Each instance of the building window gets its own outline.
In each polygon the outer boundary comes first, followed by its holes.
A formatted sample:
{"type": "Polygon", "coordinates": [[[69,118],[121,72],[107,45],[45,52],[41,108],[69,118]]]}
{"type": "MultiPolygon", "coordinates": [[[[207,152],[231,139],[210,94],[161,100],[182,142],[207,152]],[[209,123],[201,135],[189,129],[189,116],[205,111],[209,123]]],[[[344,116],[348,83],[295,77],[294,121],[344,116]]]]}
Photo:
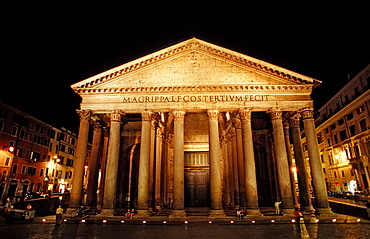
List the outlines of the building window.
{"type": "Polygon", "coordinates": [[[20,139],[24,139],[25,137],[25,129],[21,129],[20,132],[19,137],[20,139]]]}
{"type": "Polygon", "coordinates": [[[359,145],[355,145],[354,148],[355,155],[356,157],[360,157],[361,155],[359,145]]]}
{"type": "Polygon", "coordinates": [[[337,134],[334,134],[333,138],[334,136],[334,140],[335,144],[338,143],[338,139],[337,134]]]}
{"type": "Polygon", "coordinates": [[[361,132],[363,132],[367,130],[366,118],[365,120],[365,118],[363,119],[359,122],[360,124],[361,132]]]}
{"type": "Polygon", "coordinates": [[[11,157],[7,156],[5,159],[4,164],[5,166],[9,166],[10,164],[11,157]]]}
{"type": "Polygon", "coordinates": [[[347,114],[346,118],[347,116],[347,120],[349,120],[353,119],[354,115],[352,112],[348,114],[347,114]]]}
{"type": "Polygon", "coordinates": [[[43,175],[44,169],[42,169],[44,168],[40,169],[40,173],[39,176],[42,177],[43,175]]]}
{"type": "Polygon", "coordinates": [[[356,128],[354,124],[349,127],[350,134],[351,136],[355,136],[356,134],[356,128]]]}
{"type": "Polygon", "coordinates": [[[18,127],[14,126],[12,128],[11,134],[12,136],[16,136],[18,131],[18,127]]]}
{"type": "Polygon", "coordinates": [[[23,165],[21,170],[21,174],[25,174],[26,172],[27,166],[23,165]]]}
{"type": "Polygon", "coordinates": [[[330,154],[328,154],[329,164],[329,165],[333,165],[334,164],[332,155],[330,154]]]}
{"type": "Polygon", "coordinates": [[[333,130],[336,128],[336,124],[335,123],[330,126],[332,131],[333,130]]]}
{"type": "Polygon", "coordinates": [[[4,180],[2,181],[6,180],[7,172],[8,171],[3,171],[1,176],[1,180],[4,180]]]}
{"type": "Polygon", "coordinates": [[[349,161],[351,158],[351,153],[349,148],[345,148],[346,156],[349,161]]]}
{"type": "Polygon", "coordinates": [[[343,171],[345,170],[341,171],[342,175],[342,177],[345,177],[345,172],[343,171]]]}
{"type": "Polygon", "coordinates": [[[16,164],[14,164],[12,170],[12,174],[16,174],[17,172],[18,165],[16,164]]]}
{"type": "Polygon", "coordinates": [[[36,161],[40,161],[41,156],[40,153],[33,151],[31,151],[30,154],[30,159],[36,161]]]}
{"type": "Polygon", "coordinates": [[[356,111],[358,115],[363,113],[365,110],[364,106],[363,105],[361,106],[360,107],[356,109],[356,111]]]}
{"type": "Polygon", "coordinates": [[[334,172],[334,178],[337,178],[337,174],[338,173],[334,172]]]}
{"type": "Polygon", "coordinates": [[[342,117],[339,121],[338,119],[338,125],[340,126],[344,124],[344,119],[342,117]]]}
{"type": "Polygon", "coordinates": [[[343,130],[339,132],[341,142],[342,141],[344,140],[347,139],[347,135],[345,130],[343,130]]]}

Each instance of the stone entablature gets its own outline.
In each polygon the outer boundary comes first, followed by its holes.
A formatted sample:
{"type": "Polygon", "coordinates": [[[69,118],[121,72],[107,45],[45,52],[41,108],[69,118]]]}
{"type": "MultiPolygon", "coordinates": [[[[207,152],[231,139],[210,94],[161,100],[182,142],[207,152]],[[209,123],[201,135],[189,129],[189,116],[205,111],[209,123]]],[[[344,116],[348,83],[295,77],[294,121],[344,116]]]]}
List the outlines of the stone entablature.
{"type": "Polygon", "coordinates": [[[241,92],[262,93],[260,92],[280,93],[284,92],[289,93],[293,92],[297,94],[304,94],[311,93],[312,89],[312,85],[220,85],[216,85],[212,86],[164,86],[142,87],[113,88],[75,88],[75,92],[79,94],[92,94],[96,93],[117,94],[125,94],[143,92],[156,92],[160,93],[177,92],[237,92],[243,91],[241,92]]]}

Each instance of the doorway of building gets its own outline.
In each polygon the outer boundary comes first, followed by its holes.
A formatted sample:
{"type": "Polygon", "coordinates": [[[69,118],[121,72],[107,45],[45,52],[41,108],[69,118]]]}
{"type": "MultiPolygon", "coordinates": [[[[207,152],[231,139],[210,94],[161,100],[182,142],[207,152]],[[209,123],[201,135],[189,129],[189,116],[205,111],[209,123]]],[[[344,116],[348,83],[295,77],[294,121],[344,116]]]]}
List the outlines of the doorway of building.
{"type": "Polygon", "coordinates": [[[210,198],[209,181],[209,171],[208,152],[186,152],[185,155],[185,207],[205,207],[209,206],[210,202],[210,198]]]}

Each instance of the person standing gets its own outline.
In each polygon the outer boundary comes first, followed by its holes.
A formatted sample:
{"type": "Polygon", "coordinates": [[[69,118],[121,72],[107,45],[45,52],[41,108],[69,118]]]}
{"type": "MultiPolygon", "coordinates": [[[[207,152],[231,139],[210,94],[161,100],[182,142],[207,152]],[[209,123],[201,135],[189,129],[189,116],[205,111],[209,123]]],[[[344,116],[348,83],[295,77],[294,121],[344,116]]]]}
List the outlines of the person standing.
{"type": "Polygon", "coordinates": [[[62,216],[63,212],[63,209],[60,204],[56,211],[56,221],[55,225],[60,225],[61,223],[62,216]]]}
{"type": "Polygon", "coordinates": [[[275,214],[280,214],[280,206],[281,202],[277,201],[277,203],[276,201],[274,205],[275,207],[275,214]]]}

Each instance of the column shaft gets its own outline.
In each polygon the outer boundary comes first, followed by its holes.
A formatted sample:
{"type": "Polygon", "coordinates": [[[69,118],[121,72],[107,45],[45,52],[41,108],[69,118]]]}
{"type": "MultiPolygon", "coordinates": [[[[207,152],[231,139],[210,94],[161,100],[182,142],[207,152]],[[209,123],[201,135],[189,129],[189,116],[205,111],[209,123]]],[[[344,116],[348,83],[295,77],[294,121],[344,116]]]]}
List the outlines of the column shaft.
{"type": "Polygon", "coordinates": [[[314,191],[315,195],[316,211],[319,214],[328,214],[332,213],[329,205],[326,186],[325,183],[322,165],[318,144],[313,116],[313,110],[309,108],[306,108],[301,111],[305,132],[310,164],[314,191]]]}
{"type": "Polygon", "coordinates": [[[138,191],[138,213],[141,216],[148,216],[149,204],[149,186],[150,154],[151,124],[151,120],[152,112],[148,111],[144,111],[142,114],[142,125],[141,134],[140,157],[139,168],[138,191]]]}
{"type": "Polygon", "coordinates": [[[218,119],[218,111],[214,110],[208,110],[209,122],[209,135],[210,167],[210,189],[211,205],[211,209],[216,210],[222,210],[222,183],[221,178],[220,155],[220,144],[219,140],[218,119]]]}
{"type": "Polygon", "coordinates": [[[113,209],[115,208],[116,202],[117,173],[118,171],[119,150],[120,146],[120,128],[122,113],[118,111],[113,111],[110,115],[110,131],[108,148],[107,157],[106,171],[105,178],[104,195],[103,202],[103,209],[110,209],[109,214],[113,213],[113,209]]]}
{"type": "Polygon", "coordinates": [[[258,207],[258,197],[257,184],[255,162],[254,153],[252,132],[251,121],[251,109],[242,109],[239,111],[241,118],[242,127],[243,135],[243,143],[244,155],[245,169],[244,167],[245,172],[246,194],[247,214],[256,214],[261,215],[260,211],[258,207]]]}
{"type": "Polygon", "coordinates": [[[174,134],[173,165],[173,208],[172,217],[185,217],[184,202],[184,119],[186,112],[182,111],[173,111],[174,121],[174,134]]]}
{"type": "Polygon", "coordinates": [[[74,173],[72,181],[72,190],[70,196],[70,208],[79,208],[82,202],[83,184],[84,168],[86,156],[89,128],[89,122],[91,115],[91,110],[76,110],[80,116],[80,124],[78,138],[77,140],[76,157],[74,164],[74,173]]]}
{"type": "Polygon", "coordinates": [[[283,214],[291,214],[294,212],[294,208],[292,195],[288,161],[287,156],[285,145],[285,141],[282,120],[282,114],[280,110],[276,109],[273,109],[269,111],[271,118],[273,129],[273,133],[275,154],[276,160],[279,185],[280,190],[282,199],[282,210],[283,214]]]}
{"type": "Polygon", "coordinates": [[[239,179],[239,190],[240,196],[239,194],[240,202],[240,207],[245,210],[247,204],[246,200],[246,194],[245,173],[245,165],[244,158],[243,143],[243,139],[241,122],[239,118],[234,118],[234,122],[236,130],[236,134],[237,152],[238,169],[239,179]]]}
{"type": "Polygon", "coordinates": [[[298,183],[300,199],[300,206],[302,211],[307,212],[312,212],[312,205],[310,197],[309,181],[308,173],[305,166],[305,162],[302,144],[301,141],[300,124],[299,116],[295,116],[291,118],[291,131],[294,150],[295,160],[297,171],[298,183]]]}
{"type": "Polygon", "coordinates": [[[95,207],[96,205],[97,193],[96,195],[98,182],[99,164],[99,152],[101,144],[102,133],[101,124],[97,121],[93,122],[94,132],[93,136],[92,149],[90,162],[89,167],[89,180],[87,186],[87,205],[95,207]]]}

